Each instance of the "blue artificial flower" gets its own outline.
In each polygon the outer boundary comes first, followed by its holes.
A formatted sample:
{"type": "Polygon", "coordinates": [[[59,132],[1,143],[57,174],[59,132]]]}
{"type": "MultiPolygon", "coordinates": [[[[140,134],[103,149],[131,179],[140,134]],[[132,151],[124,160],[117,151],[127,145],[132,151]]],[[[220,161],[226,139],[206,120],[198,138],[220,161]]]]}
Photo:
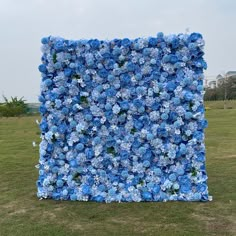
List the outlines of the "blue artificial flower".
{"type": "Polygon", "coordinates": [[[150,192],[146,191],[142,193],[142,196],[145,201],[151,201],[152,199],[152,194],[150,192]]]}
{"type": "Polygon", "coordinates": [[[131,42],[128,38],[124,38],[121,42],[121,45],[125,47],[129,47],[131,43],[131,42]]]}
{"type": "Polygon", "coordinates": [[[150,166],[150,162],[147,160],[146,159],[143,163],[143,166],[147,168],[148,167],[150,166]]]}
{"type": "Polygon", "coordinates": [[[149,40],[149,44],[151,47],[155,47],[157,45],[158,39],[153,37],[150,37],[149,40]]]}
{"type": "Polygon", "coordinates": [[[179,105],[181,101],[180,98],[176,97],[174,97],[173,100],[174,105],[179,105]]]}
{"type": "Polygon", "coordinates": [[[149,140],[149,141],[154,139],[154,135],[152,133],[148,133],[147,136],[147,140],[149,140]]]}
{"type": "Polygon", "coordinates": [[[91,48],[95,50],[99,48],[100,44],[100,41],[96,39],[92,40],[91,39],[88,43],[90,44],[91,48]]]}
{"type": "Polygon", "coordinates": [[[84,147],[83,143],[78,143],[76,146],[76,150],[81,151],[85,148],[84,147]]]}
{"type": "Polygon", "coordinates": [[[169,180],[173,182],[176,181],[176,175],[173,173],[172,172],[169,176],[169,180]]]}
{"type": "Polygon", "coordinates": [[[122,87],[126,87],[130,85],[131,81],[131,78],[129,74],[125,73],[126,74],[122,74],[120,77],[120,82],[122,87]]]}
{"type": "Polygon", "coordinates": [[[83,194],[87,195],[91,194],[91,187],[88,185],[84,185],[83,184],[82,189],[83,194]]]}
{"type": "Polygon", "coordinates": [[[152,187],[152,191],[154,194],[158,194],[160,191],[160,186],[159,185],[155,185],[152,187]]]}
{"type": "Polygon", "coordinates": [[[184,95],[184,99],[187,101],[192,101],[194,97],[192,93],[193,92],[186,92],[184,95]]]}
{"type": "Polygon", "coordinates": [[[75,167],[79,166],[78,165],[77,161],[73,159],[74,160],[72,160],[69,162],[70,166],[75,168],[75,167]]]}
{"type": "Polygon", "coordinates": [[[106,96],[109,97],[114,97],[116,94],[116,90],[112,87],[106,90],[106,96]]]}
{"type": "Polygon", "coordinates": [[[58,179],[56,183],[57,187],[62,187],[64,184],[64,182],[60,179],[58,179]]]}
{"type": "Polygon", "coordinates": [[[44,37],[41,39],[41,43],[44,44],[48,44],[49,42],[49,37],[44,37]]]}
{"type": "Polygon", "coordinates": [[[191,190],[191,182],[189,181],[187,181],[183,183],[180,187],[180,191],[183,193],[189,193],[191,190]]]}
{"type": "Polygon", "coordinates": [[[103,196],[99,195],[94,197],[93,196],[93,200],[97,202],[104,202],[104,200],[105,200],[103,196]]]}
{"type": "Polygon", "coordinates": [[[176,84],[172,81],[171,81],[167,83],[166,89],[171,92],[175,90],[176,86],[176,84]]]}
{"type": "Polygon", "coordinates": [[[40,64],[38,68],[40,72],[45,73],[47,72],[47,68],[45,64],[41,64],[41,66],[40,64]]]}
{"type": "Polygon", "coordinates": [[[204,193],[208,188],[206,184],[204,183],[202,184],[198,184],[197,187],[198,192],[204,193]]]}
{"type": "Polygon", "coordinates": [[[161,119],[166,120],[169,118],[168,114],[164,113],[161,115],[161,119]]]}
{"type": "Polygon", "coordinates": [[[75,201],[77,200],[77,198],[76,194],[71,194],[70,196],[70,200],[75,201]]]}
{"type": "Polygon", "coordinates": [[[130,62],[128,62],[126,66],[127,70],[130,72],[134,72],[136,67],[134,63],[130,62]]]}
{"type": "Polygon", "coordinates": [[[46,79],[45,81],[44,79],[44,84],[48,87],[52,85],[52,83],[53,83],[51,79],[46,79]]]}
{"type": "Polygon", "coordinates": [[[86,148],[85,150],[85,154],[88,159],[89,159],[93,158],[94,154],[94,152],[92,148],[86,148]]]}
{"type": "Polygon", "coordinates": [[[193,42],[197,41],[197,40],[202,38],[202,35],[199,33],[193,33],[189,36],[188,40],[189,42],[193,42]]]}
{"type": "Polygon", "coordinates": [[[181,143],[179,147],[179,151],[181,155],[186,154],[187,150],[186,145],[183,143],[181,143]]]}
{"type": "Polygon", "coordinates": [[[62,40],[57,40],[54,45],[55,50],[58,52],[62,51],[64,48],[64,41],[62,40]]]}
{"type": "Polygon", "coordinates": [[[98,75],[103,78],[106,78],[108,75],[108,71],[104,68],[103,68],[98,71],[98,75]]]}
{"type": "Polygon", "coordinates": [[[170,54],[169,57],[169,62],[173,64],[174,64],[178,61],[178,57],[176,55],[172,54],[170,54]]]}
{"type": "Polygon", "coordinates": [[[135,129],[140,130],[142,129],[144,124],[140,121],[139,120],[135,120],[134,123],[134,125],[135,129]]]}
{"type": "Polygon", "coordinates": [[[72,71],[70,68],[65,68],[64,72],[65,76],[69,77],[71,75],[72,71]]]}
{"type": "Polygon", "coordinates": [[[193,116],[192,112],[186,112],[185,115],[185,119],[188,120],[192,118],[193,116]]]}

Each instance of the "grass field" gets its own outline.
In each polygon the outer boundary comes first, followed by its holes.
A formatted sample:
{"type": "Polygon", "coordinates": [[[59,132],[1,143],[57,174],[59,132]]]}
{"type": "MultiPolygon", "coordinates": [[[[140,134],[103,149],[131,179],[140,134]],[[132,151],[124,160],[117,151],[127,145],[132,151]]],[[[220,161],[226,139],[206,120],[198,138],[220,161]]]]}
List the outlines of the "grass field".
{"type": "Polygon", "coordinates": [[[206,131],[207,161],[208,182],[210,194],[213,195],[213,201],[204,203],[194,202],[140,203],[117,203],[105,204],[90,202],[64,202],[48,200],[39,201],[36,197],[36,182],[38,173],[34,166],[38,163],[38,148],[32,148],[32,140],[39,142],[39,131],[35,121],[38,117],[0,118],[0,235],[21,235],[25,236],[40,235],[146,235],[236,235],[236,109],[229,110],[210,110],[205,113],[210,124],[206,131]]]}

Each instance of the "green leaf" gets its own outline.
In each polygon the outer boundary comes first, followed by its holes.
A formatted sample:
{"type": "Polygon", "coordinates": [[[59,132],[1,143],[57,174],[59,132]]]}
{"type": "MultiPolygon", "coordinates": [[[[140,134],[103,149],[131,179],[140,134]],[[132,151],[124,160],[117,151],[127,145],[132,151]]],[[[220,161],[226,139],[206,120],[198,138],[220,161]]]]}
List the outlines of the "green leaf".
{"type": "Polygon", "coordinates": [[[55,64],[57,61],[57,56],[55,52],[53,55],[53,63],[55,64]]]}
{"type": "Polygon", "coordinates": [[[88,104],[88,100],[86,96],[81,96],[80,98],[80,102],[84,104],[88,104]]]}
{"type": "Polygon", "coordinates": [[[73,180],[77,182],[77,183],[80,182],[81,178],[80,173],[76,173],[73,177],[73,180]]]}
{"type": "Polygon", "coordinates": [[[126,114],[126,111],[122,110],[117,114],[119,115],[126,114]]]}
{"type": "Polygon", "coordinates": [[[167,191],[171,194],[175,194],[178,193],[179,189],[176,189],[172,188],[167,191]]]}
{"type": "Polygon", "coordinates": [[[107,149],[107,153],[112,154],[114,157],[116,155],[115,148],[113,147],[108,147],[107,149]]]}
{"type": "Polygon", "coordinates": [[[81,130],[82,135],[83,134],[86,134],[87,133],[86,130],[81,130]]]}
{"type": "Polygon", "coordinates": [[[80,79],[81,77],[81,76],[77,74],[73,76],[73,79],[80,79]]]}
{"type": "Polygon", "coordinates": [[[51,140],[53,143],[56,142],[57,139],[56,138],[55,134],[52,135],[52,140],[51,140]]]}
{"type": "Polygon", "coordinates": [[[132,128],[130,132],[131,134],[135,134],[133,133],[137,132],[136,128],[132,128]]]}
{"type": "Polygon", "coordinates": [[[141,181],[140,179],[139,184],[143,186],[144,185],[144,181],[142,179],[141,181]]]}
{"type": "Polygon", "coordinates": [[[191,110],[192,108],[194,105],[194,104],[195,103],[191,102],[190,101],[189,106],[191,110]]]}
{"type": "Polygon", "coordinates": [[[193,176],[197,176],[197,172],[196,168],[193,167],[191,170],[192,177],[193,176]]]}
{"type": "Polygon", "coordinates": [[[125,63],[124,59],[123,61],[119,62],[119,67],[122,67],[125,63]]]}

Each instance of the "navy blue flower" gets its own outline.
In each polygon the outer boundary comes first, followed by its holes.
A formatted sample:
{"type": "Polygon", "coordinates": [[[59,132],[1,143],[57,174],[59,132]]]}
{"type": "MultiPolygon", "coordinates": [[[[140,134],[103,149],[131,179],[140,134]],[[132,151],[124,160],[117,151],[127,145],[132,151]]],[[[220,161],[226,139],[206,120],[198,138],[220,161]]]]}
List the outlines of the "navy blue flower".
{"type": "Polygon", "coordinates": [[[98,75],[103,78],[106,78],[108,75],[108,71],[104,68],[98,71],[98,75]]]}
{"type": "Polygon", "coordinates": [[[120,77],[121,85],[123,87],[129,86],[131,82],[131,78],[129,74],[125,73],[126,74],[122,74],[120,77]]]}
{"type": "Polygon", "coordinates": [[[157,38],[152,37],[150,38],[149,39],[149,44],[151,47],[155,47],[156,46],[158,41],[157,38]]]}
{"type": "Polygon", "coordinates": [[[189,42],[194,42],[198,40],[198,39],[202,39],[202,35],[199,33],[194,33],[190,34],[190,35],[188,39],[189,42]]]}
{"type": "Polygon", "coordinates": [[[90,44],[91,48],[95,50],[99,48],[100,44],[100,41],[97,39],[93,39],[95,40],[91,40],[87,42],[90,44]]]}
{"type": "Polygon", "coordinates": [[[87,158],[91,159],[94,155],[94,152],[92,148],[86,148],[85,150],[85,154],[87,158]]]}
{"type": "Polygon", "coordinates": [[[169,57],[169,62],[173,64],[174,64],[178,61],[178,57],[176,55],[172,54],[170,54],[169,57]]]}
{"type": "Polygon", "coordinates": [[[129,47],[131,45],[131,41],[127,38],[125,38],[121,41],[121,45],[125,47],[129,47]]]}

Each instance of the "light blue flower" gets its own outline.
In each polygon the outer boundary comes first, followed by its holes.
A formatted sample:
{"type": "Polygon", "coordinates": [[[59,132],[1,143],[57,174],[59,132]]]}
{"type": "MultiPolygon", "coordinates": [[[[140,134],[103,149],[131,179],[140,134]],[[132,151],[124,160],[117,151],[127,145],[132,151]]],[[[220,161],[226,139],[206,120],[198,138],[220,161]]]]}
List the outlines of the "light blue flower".
{"type": "Polygon", "coordinates": [[[169,180],[173,182],[176,181],[176,175],[173,173],[169,175],[169,180]]]}
{"type": "Polygon", "coordinates": [[[84,149],[84,145],[82,143],[78,143],[76,146],[76,150],[81,151],[84,149]]]}
{"type": "Polygon", "coordinates": [[[60,178],[59,181],[58,179],[56,183],[57,187],[61,187],[65,184],[64,183],[60,178]]]}

